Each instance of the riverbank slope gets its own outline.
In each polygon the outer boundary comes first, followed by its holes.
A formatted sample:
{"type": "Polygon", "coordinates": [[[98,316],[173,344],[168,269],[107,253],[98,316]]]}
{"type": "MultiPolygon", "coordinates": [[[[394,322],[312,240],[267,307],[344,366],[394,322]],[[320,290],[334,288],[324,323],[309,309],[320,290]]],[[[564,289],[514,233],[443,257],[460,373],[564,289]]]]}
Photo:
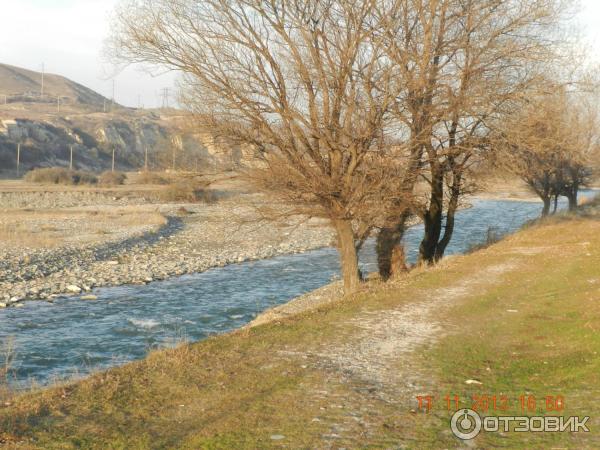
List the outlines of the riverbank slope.
{"type": "Polygon", "coordinates": [[[600,378],[600,271],[600,221],[590,205],[588,212],[532,226],[486,249],[464,256],[450,258],[434,269],[416,271],[386,286],[371,281],[359,294],[298,315],[171,350],[154,352],[145,360],[107,371],[73,384],[4,399],[0,405],[0,440],[9,448],[336,448],[407,446],[417,448],[451,448],[464,446],[450,432],[449,423],[456,395],[460,407],[482,406],[481,395],[497,396],[495,413],[489,400],[486,415],[521,415],[521,398],[537,400],[529,414],[589,416],[589,433],[481,433],[474,442],[478,447],[533,448],[545,447],[596,448],[600,445],[600,406],[596,400],[600,378]],[[551,411],[560,395],[564,400],[565,410],[551,411]],[[430,411],[418,403],[417,397],[432,399],[430,411]],[[453,400],[448,412],[447,395],[453,400]]]}

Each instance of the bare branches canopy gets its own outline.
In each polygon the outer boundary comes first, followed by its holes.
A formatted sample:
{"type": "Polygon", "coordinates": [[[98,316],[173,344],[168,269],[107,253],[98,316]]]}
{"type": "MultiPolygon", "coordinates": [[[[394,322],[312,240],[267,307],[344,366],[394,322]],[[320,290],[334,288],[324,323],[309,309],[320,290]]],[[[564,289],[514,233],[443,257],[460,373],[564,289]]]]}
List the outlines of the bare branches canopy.
{"type": "Polygon", "coordinates": [[[377,228],[380,271],[385,279],[393,274],[395,264],[404,268],[400,243],[408,217],[416,213],[424,219],[426,232],[421,248],[421,260],[433,262],[442,256],[452,234],[459,197],[468,191],[470,169],[482,156],[495,152],[498,132],[543,83],[544,68],[559,62],[565,38],[559,25],[570,9],[571,0],[124,0],[116,12],[111,42],[112,55],[120,61],[158,64],[184,74],[182,102],[193,113],[198,125],[251,150],[259,162],[249,174],[256,185],[287,200],[297,212],[329,218],[336,230],[346,292],[356,291],[360,281],[356,249],[377,228]],[[428,187],[423,197],[413,195],[419,182],[428,187]]]}

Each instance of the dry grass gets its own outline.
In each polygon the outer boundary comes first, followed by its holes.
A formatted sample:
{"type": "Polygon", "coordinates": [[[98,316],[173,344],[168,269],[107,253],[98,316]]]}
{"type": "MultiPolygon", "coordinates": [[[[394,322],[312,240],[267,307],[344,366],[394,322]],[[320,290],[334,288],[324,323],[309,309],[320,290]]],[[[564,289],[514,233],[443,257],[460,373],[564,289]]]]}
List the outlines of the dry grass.
{"type": "Polygon", "coordinates": [[[133,177],[131,177],[136,184],[147,185],[165,185],[170,183],[170,181],[164,174],[160,174],[155,172],[149,172],[145,171],[138,174],[133,177]]]}
{"type": "Polygon", "coordinates": [[[98,184],[105,186],[112,186],[123,185],[127,178],[126,174],[122,172],[118,172],[104,171],[98,178],[98,184]]]}
{"type": "Polygon", "coordinates": [[[82,171],[76,171],[58,167],[53,167],[51,168],[42,168],[32,170],[25,175],[24,179],[29,182],[41,184],[81,185],[92,185],[98,183],[98,178],[91,173],[82,171]]]}
{"type": "Polygon", "coordinates": [[[173,202],[177,203],[181,202],[186,203],[195,203],[199,202],[208,203],[214,203],[218,200],[215,192],[207,188],[207,184],[193,180],[184,180],[171,184],[159,192],[159,200],[166,202],[173,202]]]}
{"type": "Polygon", "coordinates": [[[100,208],[45,210],[9,210],[4,212],[0,218],[0,241],[2,246],[16,248],[53,248],[71,243],[92,243],[104,240],[109,235],[125,232],[135,232],[143,227],[150,226],[155,229],[167,223],[165,217],[148,206],[129,206],[117,208],[100,208]]]}
{"type": "MultiPolygon", "coordinates": [[[[11,377],[11,373],[13,369],[13,363],[15,355],[15,345],[14,338],[10,337],[5,340],[0,342],[0,408],[10,406],[13,398],[15,394],[10,383],[11,377]]],[[[3,442],[3,431],[0,427],[0,446],[3,442]]]]}

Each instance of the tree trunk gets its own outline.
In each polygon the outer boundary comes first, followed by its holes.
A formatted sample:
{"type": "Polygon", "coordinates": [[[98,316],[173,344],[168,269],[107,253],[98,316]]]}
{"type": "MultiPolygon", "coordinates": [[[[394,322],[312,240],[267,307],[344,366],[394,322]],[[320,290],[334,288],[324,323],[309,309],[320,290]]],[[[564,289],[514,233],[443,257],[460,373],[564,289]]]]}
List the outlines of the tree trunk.
{"type": "Polygon", "coordinates": [[[405,225],[407,220],[411,213],[407,210],[399,216],[400,217],[394,227],[386,227],[381,229],[377,236],[376,243],[376,248],[378,263],[379,274],[383,280],[387,280],[400,269],[394,266],[393,256],[395,248],[399,246],[405,231],[405,225]]]}
{"type": "Polygon", "coordinates": [[[419,250],[419,262],[425,264],[431,264],[435,262],[435,257],[437,248],[441,233],[443,216],[444,176],[443,170],[436,161],[431,167],[432,177],[431,184],[432,182],[430,201],[429,207],[424,216],[424,236],[421,242],[419,250]]]}
{"type": "Polygon", "coordinates": [[[360,285],[360,277],[358,265],[358,257],[354,240],[354,234],[350,220],[339,219],[334,221],[334,226],[337,232],[338,244],[338,249],[340,257],[341,268],[345,295],[356,292],[360,285]]]}
{"type": "Polygon", "coordinates": [[[396,277],[400,274],[409,271],[406,262],[406,257],[403,245],[396,245],[392,252],[391,265],[391,269],[390,278],[396,277]]]}
{"type": "Polygon", "coordinates": [[[554,215],[557,211],[558,205],[558,199],[559,195],[557,194],[555,195],[554,196],[554,202],[553,213],[554,215]]]}
{"type": "MultiPolygon", "coordinates": [[[[411,215],[411,211],[407,205],[397,217],[388,218],[388,222],[392,223],[392,225],[383,227],[378,234],[376,246],[379,274],[384,281],[389,279],[393,272],[393,265],[392,260],[394,249],[401,243],[406,227],[406,222],[411,215]]],[[[412,195],[419,171],[420,164],[424,148],[418,141],[418,138],[421,134],[422,128],[419,124],[420,120],[415,122],[417,123],[411,133],[411,139],[414,143],[411,148],[409,165],[408,165],[405,176],[402,182],[401,194],[408,196],[412,195]]]]}
{"type": "Polygon", "coordinates": [[[569,205],[569,211],[574,211],[577,209],[578,203],[578,191],[577,187],[573,187],[567,194],[568,201],[569,205]]]}
{"type": "Polygon", "coordinates": [[[448,205],[448,209],[444,234],[436,249],[435,260],[437,262],[443,257],[446,249],[452,237],[455,223],[455,217],[458,206],[458,202],[460,194],[460,189],[461,177],[458,177],[452,188],[452,194],[448,205]]]}
{"type": "Polygon", "coordinates": [[[549,215],[551,206],[551,197],[549,196],[544,196],[546,197],[542,197],[543,203],[542,217],[546,217],[549,215]]]}

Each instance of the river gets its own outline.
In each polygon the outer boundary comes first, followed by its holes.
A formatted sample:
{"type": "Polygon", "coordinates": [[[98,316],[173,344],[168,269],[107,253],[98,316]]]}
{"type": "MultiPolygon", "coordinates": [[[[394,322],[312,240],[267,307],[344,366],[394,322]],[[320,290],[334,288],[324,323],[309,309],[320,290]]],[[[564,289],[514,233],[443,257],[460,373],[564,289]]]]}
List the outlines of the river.
{"type": "MultiPolygon", "coordinates": [[[[264,310],[322,286],[339,275],[339,263],[336,249],[326,248],[299,254],[276,257],[272,259],[236,264],[174,279],[142,285],[102,288],[94,291],[98,301],[82,301],[75,297],[58,298],[52,303],[37,301],[24,302],[24,307],[0,310],[0,343],[12,341],[15,351],[13,366],[14,383],[24,385],[34,380],[42,384],[87,373],[142,358],[152,349],[171,346],[182,340],[196,341],[243,326],[264,310]]],[[[471,246],[485,241],[489,227],[502,234],[511,233],[540,214],[540,203],[490,200],[474,200],[472,208],[459,211],[454,235],[446,254],[463,253],[471,246]]],[[[405,242],[409,261],[414,262],[423,230],[418,224],[407,231],[405,242]]],[[[368,272],[377,270],[373,240],[367,242],[360,256],[363,271],[368,272]]]]}

